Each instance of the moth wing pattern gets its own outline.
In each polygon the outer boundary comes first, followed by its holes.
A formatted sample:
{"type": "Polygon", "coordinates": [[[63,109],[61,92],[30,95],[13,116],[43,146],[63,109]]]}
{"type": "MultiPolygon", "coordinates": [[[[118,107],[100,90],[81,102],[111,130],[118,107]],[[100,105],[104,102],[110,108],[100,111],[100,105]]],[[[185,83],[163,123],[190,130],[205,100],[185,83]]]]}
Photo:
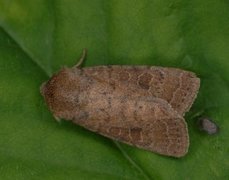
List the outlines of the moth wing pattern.
{"type": "Polygon", "coordinates": [[[98,102],[94,101],[97,106],[93,111],[87,111],[85,108],[83,114],[87,114],[87,119],[83,119],[76,116],[73,120],[74,123],[79,124],[85,128],[110,138],[116,140],[161,154],[177,157],[183,156],[187,153],[189,145],[189,140],[187,126],[185,120],[175,111],[171,107],[166,101],[156,98],[145,98],[139,97],[129,98],[122,102],[122,97],[110,97],[111,108],[101,107],[98,102]]]}
{"type": "Polygon", "coordinates": [[[171,68],[152,66],[124,66],[115,65],[111,66],[100,66],[84,68],[84,72],[89,75],[92,76],[101,81],[106,81],[110,84],[113,84],[114,87],[122,86],[130,91],[126,91],[127,93],[131,92],[133,96],[135,95],[150,96],[157,97],[166,100],[180,115],[184,115],[188,111],[192,105],[195,99],[200,85],[200,81],[194,73],[187,71],[175,68],[171,68]]]}

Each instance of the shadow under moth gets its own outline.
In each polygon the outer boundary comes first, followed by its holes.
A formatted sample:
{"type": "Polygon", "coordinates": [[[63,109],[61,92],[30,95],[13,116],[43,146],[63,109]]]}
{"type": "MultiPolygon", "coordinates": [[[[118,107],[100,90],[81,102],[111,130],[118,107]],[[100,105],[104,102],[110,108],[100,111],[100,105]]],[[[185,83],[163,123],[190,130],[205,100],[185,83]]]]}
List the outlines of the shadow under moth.
{"type": "Polygon", "coordinates": [[[187,125],[183,117],[185,113],[189,110],[195,99],[200,85],[200,80],[194,73],[176,68],[172,68],[152,66],[141,66],[113,65],[80,68],[86,53],[85,50],[78,64],[70,68],[64,68],[50,78],[50,80],[42,84],[41,88],[41,92],[49,108],[56,119],[64,119],[69,120],[87,129],[112,139],[150,151],[169,156],[178,157],[182,157],[188,152],[189,140],[187,125]]]}

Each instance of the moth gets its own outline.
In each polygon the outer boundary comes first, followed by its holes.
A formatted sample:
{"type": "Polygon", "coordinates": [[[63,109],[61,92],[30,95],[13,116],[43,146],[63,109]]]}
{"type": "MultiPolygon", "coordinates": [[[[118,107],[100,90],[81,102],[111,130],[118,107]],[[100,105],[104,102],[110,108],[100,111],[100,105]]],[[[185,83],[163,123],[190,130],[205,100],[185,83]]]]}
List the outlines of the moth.
{"type": "Polygon", "coordinates": [[[52,76],[47,82],[43,83],[40,89],[46,103],[56,119],[62,119],[69,120],[89,130],[109,138],[150,151],[163,155],[177,157],[182,157],[188,152],[189,140],[187,125],[183,117],[185,113],[190,109],[197,95],[200,84],[200,79],[192,72],[174,68],[150,66],[139,66],[115,65],[88,67],[82,68],[80,67],[85,57],[86,51],[85,49],[81,58],[77,64],[71,68],[63,68],[57,73],[52,76]]]}

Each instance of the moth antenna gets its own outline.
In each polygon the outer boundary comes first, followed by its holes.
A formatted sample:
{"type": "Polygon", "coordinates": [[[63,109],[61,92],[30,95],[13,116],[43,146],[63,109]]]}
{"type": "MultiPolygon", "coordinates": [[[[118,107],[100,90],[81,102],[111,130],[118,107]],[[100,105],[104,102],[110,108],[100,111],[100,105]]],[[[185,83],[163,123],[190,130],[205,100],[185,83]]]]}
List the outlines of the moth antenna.
{"type": "Polygon", "coordinates": [[[74,68],[79,68],[81,66],[85,59],[86,58],[87,50],[85,47],[82,52],[81,58],[79,59],[76,65],[74,65],[74,68]]]}

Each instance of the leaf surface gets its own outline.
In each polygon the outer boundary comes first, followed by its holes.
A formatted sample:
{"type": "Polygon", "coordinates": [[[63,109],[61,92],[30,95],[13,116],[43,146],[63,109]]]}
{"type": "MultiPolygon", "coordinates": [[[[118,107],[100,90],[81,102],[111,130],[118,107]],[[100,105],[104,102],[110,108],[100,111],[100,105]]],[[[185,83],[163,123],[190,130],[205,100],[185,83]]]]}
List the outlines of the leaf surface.
{"type": "Polygon", "coordinates": [[[139,0],[130,1],[82,0],[54,1],[36,0],[32,1],[26,0],[17,1],[0,0],[0,107],[1,116],[0,127],[0,179],[120,179],[224,179],[229,176],[229,163],[228,159],[229,145],[229,123],[228,119],[229,115],[229,55],[228,51],[229,43],[229,5],[226,1],[188,0],[159,1],[139,0]],[[169,158],[112,141],[67,122],[57,123],[48,110],[39,92],[39,86],[61,67],[74,65],[85,47],[89,50],[85,66],[116,64],[129,64],[170,66],[193,71],[201,78],[201,87],[197,99],[189,113],[185,117],[188,124],[190,136],[190,146],[189,153],[182,159],[169,158]],[[196,124],[198,114],[206,115],[214,120],[220,128],[220,133],[212,137],[198,131],[196,124]]]}

